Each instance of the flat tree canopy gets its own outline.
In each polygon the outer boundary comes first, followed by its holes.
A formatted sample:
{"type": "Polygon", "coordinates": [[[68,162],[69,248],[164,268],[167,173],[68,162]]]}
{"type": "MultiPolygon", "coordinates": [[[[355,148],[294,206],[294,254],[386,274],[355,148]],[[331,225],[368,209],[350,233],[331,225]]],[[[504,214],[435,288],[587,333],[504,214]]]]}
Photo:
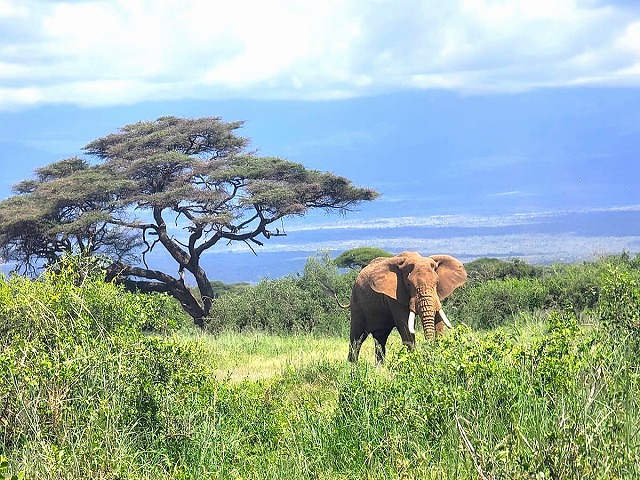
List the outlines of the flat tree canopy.
{"type": "Polygon", "coordinates": [[[124,126],[118,132],[91,142],[83,149],[90,159],[74,158],[62,160],[36,170],[34,178],[14,185],[14,195],[0,202],[0,253],[5,261],[13,261],[28,270],[55,261],[64,253],[75,252],[106,257],[110,262],[107,276],[144,291],[168,292],[176,298],[199,326],[209,312],[213,295],[211,283],[201,265],[202,253],[219,243],[243,242],[252,248],[272,236],[283,234],[271,224],[285,217],[305,215],[312,208],[344,212],[360,202],[374,200],[378,194],[373,190],[354,186],[348,179],[330,173],[307,169],[301,164],[273,157],[262,157],[247,149],[249,140],[234,134],[244,122],[224,122],[218,117],[187,119],[170,116],[124,126]],[[176,264],[176,271],[169,273],[148,268],[145,256],[156,247],[164,248],[176,264]],[[194,295],[184,283],[185,270],[195,278],[200,295],[194,295]]]}
{"type": "Polygon", "coordinates": [[[376,247],[358,247],[353,249],[347,250],[340,254],[334,261],[335,265],[341,268],[361,269],[368,265],[373,259],[380,257],[392,257],[393,254],[376,247]]]}

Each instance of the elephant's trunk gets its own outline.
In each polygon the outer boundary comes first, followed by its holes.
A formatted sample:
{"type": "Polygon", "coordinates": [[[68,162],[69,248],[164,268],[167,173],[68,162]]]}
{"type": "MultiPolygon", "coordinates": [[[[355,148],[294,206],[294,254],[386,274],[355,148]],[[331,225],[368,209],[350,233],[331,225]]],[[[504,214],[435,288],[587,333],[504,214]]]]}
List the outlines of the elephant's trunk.
{"type": "Polygon", "coordinates": [[[441,309],[440,301],[437,294],[435,287],[425,285],[417,287],[417,312],[422,321],[425,338],[430,340],[435,338],[435,316],[437,311],[441,309]]]}

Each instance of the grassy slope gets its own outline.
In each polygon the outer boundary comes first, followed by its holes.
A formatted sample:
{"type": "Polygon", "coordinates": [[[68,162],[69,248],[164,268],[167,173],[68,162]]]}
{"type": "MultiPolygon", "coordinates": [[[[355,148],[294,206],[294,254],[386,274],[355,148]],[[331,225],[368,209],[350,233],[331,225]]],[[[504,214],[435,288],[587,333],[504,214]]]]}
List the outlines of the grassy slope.
{"type": "Polygon", "coordinates": [[[524,316],[509,327],[476,334],[462,326],[436,346],[420,341],[416,355],[407,355],[396,332],[390,339],[388,365],[373,368],[373,344],[369,338],[358,367],[346,364],[344,338],[270,335],[260,333],[197,337],[206,344],[216,375],[250,391],[257,387],[270,406],[267,415],[279,425],[275,432],[276,444],[250,457],[234,473],[243,478],[341,478],[512,478],[622,478],[639,474],[637,436],[640,421],[637,402],[638,382],[626,374],[621,350],[601,356],[591,326],[581,327],[558,314],[557,325],[549,327],[543,314],[524,316]]]}
{"type": "Polygon", "coordinates": [[[196,339],[202,342],[208,355],[205,361],[210,364],[216,377],[220,379],[228,378],[234,381],[268,379],[289,369],[298,369],[320,361],[340,362],[347,358],[347,341],[334,337],[321,337],[309,335],[279,335],[260,332],[244,333],[226,333],[215,336],[204,334],[183,338],[187,343],[196,339]]]}

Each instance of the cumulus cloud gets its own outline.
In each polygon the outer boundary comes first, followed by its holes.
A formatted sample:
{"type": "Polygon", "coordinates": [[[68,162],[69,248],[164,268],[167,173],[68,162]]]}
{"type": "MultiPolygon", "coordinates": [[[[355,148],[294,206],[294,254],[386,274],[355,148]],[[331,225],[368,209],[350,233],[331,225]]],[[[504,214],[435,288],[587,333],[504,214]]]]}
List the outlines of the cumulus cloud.
{"type": "Polygon", "coordinates": [[[201,0],[100,0],[84,1],[0,0],[0,108],[18,108],[32,104],[65,102],[83,105],[97,105],[186,98],[231,98],[328,99],[349,97],[409,88],[433,88],[472,92],[518,91],[540,87],[578,85],[633,86],[640,85],[640,12],[614,3],[572,0],[461,0],[446,2],[435,0],[274,0],[270,2],[201,0]]]}

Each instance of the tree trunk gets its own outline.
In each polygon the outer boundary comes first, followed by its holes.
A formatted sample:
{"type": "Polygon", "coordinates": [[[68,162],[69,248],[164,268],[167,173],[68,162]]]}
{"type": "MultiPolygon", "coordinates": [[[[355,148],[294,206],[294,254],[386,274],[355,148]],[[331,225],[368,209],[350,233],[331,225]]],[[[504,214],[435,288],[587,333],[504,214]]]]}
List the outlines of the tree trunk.
{"type": "Polygon", "coordinates": [[[114,263],[109,267],[106,277],[107,281],[113,280],[124,285],[128,290],[146,293],[157,292],[170,294],[179,301],[182,307],[193,319],[195,324],[202,328],[204,320],[210,310],[212,299],[212,288],[203,270],[198,281],[198,286],[203,285],[204,291],[200,290],[203,297],[203,305],[201,305],[186,285],[182,279],[176,279],[164,273],[159,271],[130,266],[119,263],[114,263]],[[148,280],[131,280],[131,276],[147,279],[148,280]]]}
{"type": "Polygon", "coordinates": [[[202,269],[199,265],[192,269],[188,264],[187,269],[194,275],[201,298],[202,304],[203,317],[205,317],[209,314],[213,300],[213,289],[204,269],[202,269]]]}

